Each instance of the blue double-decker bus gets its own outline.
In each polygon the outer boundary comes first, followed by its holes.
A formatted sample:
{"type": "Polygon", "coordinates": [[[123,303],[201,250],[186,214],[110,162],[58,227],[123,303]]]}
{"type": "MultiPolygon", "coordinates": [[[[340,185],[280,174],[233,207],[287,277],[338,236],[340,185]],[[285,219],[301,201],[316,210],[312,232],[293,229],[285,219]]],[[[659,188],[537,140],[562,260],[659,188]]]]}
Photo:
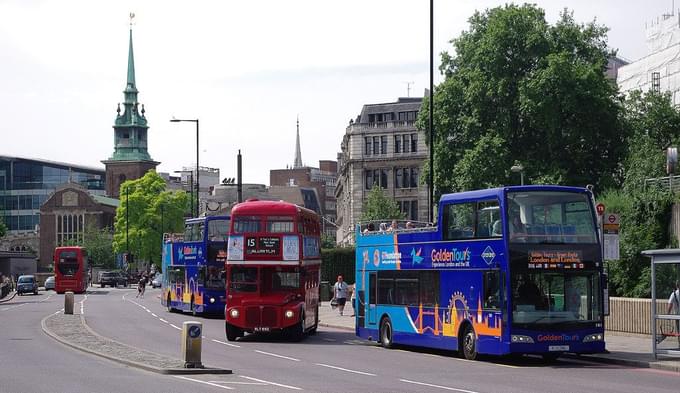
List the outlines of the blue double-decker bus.
{"type": "Polygon", "coordinates": [[[563,353],[595,353],[604,351],[603,288],[607,285],[591,192],[583,188],[555,186],[515,186],[443,195],[439,203],[437,226],[392,225],[385,231],[386,225],[358,225],[356,232],[356,286],[358,305],[356,320],[356,335],[378,341],[386,348],[399,344],[455,350],[469,359],[474,359],[480,354],[539,354],[551,361],[563,353]]]}
{"type": "Polygon", "coordinates": [[[201,313],[219,314],[224,312],[225,300],[225,267],[230,220],[229,216],[209,216],[211,217],[194,218],[186,220],[184,234],[165,234],[163,242],[162,265],[163,278],[161,302],[169,311],[177,310],[190,312],[195,315],[201,313]]]}

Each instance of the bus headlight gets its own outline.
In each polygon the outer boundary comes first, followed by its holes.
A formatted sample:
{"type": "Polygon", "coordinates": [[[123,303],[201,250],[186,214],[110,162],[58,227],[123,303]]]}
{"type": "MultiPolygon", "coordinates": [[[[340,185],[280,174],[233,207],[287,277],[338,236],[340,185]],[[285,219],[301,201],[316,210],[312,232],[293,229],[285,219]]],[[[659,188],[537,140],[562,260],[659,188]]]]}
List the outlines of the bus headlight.
{"type": "Polygon", "coordinates": [[[603,341],[604,338],[602,333],[599,333],[595,334],[591,334],[584,337],[583,342],[590,342],[603,341]]]}
{"type": "Polygon", "coordinates": [[[229,313],[230,316],[235,319],[239,317],[239,311],[236,309],[231,309],[229,313]]]}
{"type": "Polygon", "coordinates": [[[523,335],[512,335],[511,337],[511,341],[514,343],[534,343],[534,341],[532,337],[523,335]]]}
{"type": "Polygon", "coordinates": [[[294,314],[295,313],[291,310],[287,310],[284,315],[285,315],[286,318],[293,318],[294,314]]]}
{"type": "Polygon", "coordinates": [[[211,297],[210,299],[210,303],[214,303],[215,301],[215,299],[211,297]]]}

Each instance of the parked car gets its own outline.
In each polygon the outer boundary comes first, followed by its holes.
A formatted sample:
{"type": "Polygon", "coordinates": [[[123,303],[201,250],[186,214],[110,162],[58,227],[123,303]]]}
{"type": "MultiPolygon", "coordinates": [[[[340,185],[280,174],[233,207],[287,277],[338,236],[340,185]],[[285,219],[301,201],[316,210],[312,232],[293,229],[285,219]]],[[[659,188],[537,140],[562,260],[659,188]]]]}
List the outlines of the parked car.
{"type": "Polygon", "coordinates": [[[156,274],[152,280],[151,283],[152,288],[160,288],[162,285],[162,273],[156,273],[156,274]]]}
{"type": "Polygon", "coordinates": [[[17,292],[20,296],[25,293],[29,293],[38,294],[38,284],[35,278],[35,276],[31,275],[23,275],[18,278],[17,285],[17,292]]]}
{"type": "Polygon", "coordinates": [[[55,276],[51,276],[46,279],[44,284],[45,290],[55,290],[55,276]]]}
{"type": "Polygon", "coordinates": [[[125,286],[127,285],[127,281],[124,276],[123,276],[118,272],[109,271],[105,271],[100,273],[100,283],[101,289],[107,286],[115,287],[119,285],[125,286]]]}

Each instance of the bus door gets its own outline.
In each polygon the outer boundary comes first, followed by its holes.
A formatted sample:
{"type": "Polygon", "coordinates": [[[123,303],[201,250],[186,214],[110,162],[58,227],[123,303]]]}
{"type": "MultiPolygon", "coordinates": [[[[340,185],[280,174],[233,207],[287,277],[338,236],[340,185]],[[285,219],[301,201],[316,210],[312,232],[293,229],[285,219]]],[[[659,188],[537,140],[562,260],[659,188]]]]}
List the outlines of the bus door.
{"type": "Polygon", "coordinates": [[[375,325],[377,322],[377,298],[376,294],[377,290],[377,272],[369,272],[369,281],[368,290],[366,291],[366,295],[368,298],[366,302],[368,306],[368,325],[375,325]]]}

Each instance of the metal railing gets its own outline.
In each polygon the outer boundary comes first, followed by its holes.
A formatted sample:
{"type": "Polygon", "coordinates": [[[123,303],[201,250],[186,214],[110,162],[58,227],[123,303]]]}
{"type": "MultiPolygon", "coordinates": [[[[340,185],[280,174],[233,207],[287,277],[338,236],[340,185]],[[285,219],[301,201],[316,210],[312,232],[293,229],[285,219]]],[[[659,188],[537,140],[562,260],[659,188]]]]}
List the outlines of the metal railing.
{"type": "Polygon", "coordinates": [[[645,179],[645,187],[656,185],[660,185],[662,188],[670,190],[673,192],[680,192],[680,175],[671,176],[656,178],[645,179]]]}

